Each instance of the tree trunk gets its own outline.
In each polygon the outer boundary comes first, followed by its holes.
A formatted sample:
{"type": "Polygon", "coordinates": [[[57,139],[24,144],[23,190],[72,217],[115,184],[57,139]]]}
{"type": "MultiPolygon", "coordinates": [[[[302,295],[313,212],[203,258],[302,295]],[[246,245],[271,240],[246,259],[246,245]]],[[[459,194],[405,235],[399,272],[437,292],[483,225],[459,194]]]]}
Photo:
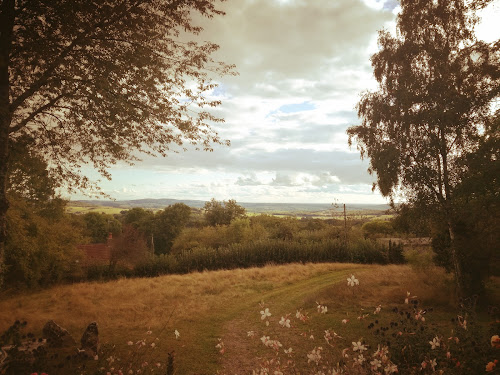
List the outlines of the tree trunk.
{"type": "Polygon", "coordinates": [[[6,216],[9,205],[7,197],[8,168],[9,158],[9,130],[12,117],[9,93],[10,89],[9,78],[9,64],[11,47],[13,35],[13,29],[15,14],[15,0],[3,0],[0,9],[0,287],[3,279],[4,269],[5,246],[7,237],[6,216]]]}
{"type": "Polygon", "coordinates": [[[452,222],[451,217],[448,216],[448,229],[451,243],[450,246],[451,259],[454,271],[455,281],[457,289],[457,293],[458,297],[463,297],[465,293],[464,281],[463,277],[462,266],[459,256],[457,252],[455,231],[453,227],[453,223],[452,222]]]}

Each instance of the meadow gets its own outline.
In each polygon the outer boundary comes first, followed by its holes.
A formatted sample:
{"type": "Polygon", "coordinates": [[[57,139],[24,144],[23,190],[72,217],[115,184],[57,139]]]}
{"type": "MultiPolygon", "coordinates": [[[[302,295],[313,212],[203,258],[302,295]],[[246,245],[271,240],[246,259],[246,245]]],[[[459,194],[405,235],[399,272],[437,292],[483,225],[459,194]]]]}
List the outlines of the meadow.
{"type": "MultiPolygon", "coordinates": [[[[350,347],[352,341],[361,341],[375,349],[378,338],[367,327],[372,318],[388,319],[392,309],[403,306],[408,290],[426,309],[433,308],[427,319],[429,324],[451,334],[451,321],[457,314],[452,281],[441,269],[433,267],[417,272],[407,265],[371,265],[327,263],[319,264],[303,264],[273,265],[257,268],[196,272],[185,275],[169,275],[152,278],[121,279],[104,283],[90,282],[58,286],[39,291],[27,292],[20,295],[3,294],[0,304],[0,332],[5,331],[15,319],[26,320],[28,329],[37,337],[46,321],[52,319],[66,329],[78,340],[86,326],[93,321],[98,321],[100,342],[114,346],[112,356],[106,355],[98,360],[104,374],[112,368],[117,369],[131,356],[129,342],[137,343],[146,340],[148,365],[158,362],[164,367],[169,353],[174,353],[174,374],[246,374],[267,367],[276,366],[277,353],[281,351],[281,368],[293,358],[294,370],[286,373],[329,373],[320,366],[340,362],[343,348],[350,347]],[[272,340],[279,335],[283,348],[276,352],[263,345],[262,337],[270,336],[272,340]],[[324,348],[323,360],[319,366],[313,361],[308,363],[309,354],[318,347],[324,348]],[[330,330],[341,336],[328,346],[325,341],[325,330],[330,330]],[[360,282],[353,288],[349,288],[346,281],[353,274],[360,282]],[[288,317],[293,321],[290,329],[281,326],[282,317],[288,317]],[[294,318],[297,311],[309,318],[302,323],[294,318]],[[261,319],[265,307],[269,309],[271,316],[261,319]],[[283,355],[283,349],[293,347],[293,354],[283,355]],[[326,306],[328,310],[321,314],[319,306],[326,306]],[[378,305],[382,310],[374,316],[378,305]]],[[[488,284],[489,300],[499,302],[500,279],[492,278],[488,284]]]]}

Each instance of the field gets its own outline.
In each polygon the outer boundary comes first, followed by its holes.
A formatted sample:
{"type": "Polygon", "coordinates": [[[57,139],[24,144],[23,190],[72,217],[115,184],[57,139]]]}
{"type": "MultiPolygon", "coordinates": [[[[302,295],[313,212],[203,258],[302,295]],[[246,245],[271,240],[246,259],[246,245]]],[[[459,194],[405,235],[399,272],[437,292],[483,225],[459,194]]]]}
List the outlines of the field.
{"type": "MultiPolygon", "coordinates": [[[[349,346],[351,341],[364,337],[368,343],[374,339],[366,329],[367,322],[356,318],[362,314],[372,314],[375,306],[382,305],[381,319],[395,306],[401,306],[408,291],[417,296],[424,306],[434,306],[431,324],[446,327],[455,313],[452,304],[452,284],[447,275],[437,268],[417,274],[407,266],[388,265],[320,264],[290,264],[292,265],[195,273],[184,275],[171,275],[147,279],[123,279],[106,283],[85,283],[61,286],[22,295],[2,296],[0,304],[0,333],[9,327],[14,319],[26,319],[29,329],[38,336],[45,322],[51,319],[67,329],[78,341],[86,326],[93,321],[98,321],[101,342],[116,344],[118,354],[127,355],[127,342],[158,337],[152,354],[165,363],[168,352],[175,351],[174,365],[177,374],[247,373],[258,367],[269,349],[264,347],[259,338],[264,334],[275,336],[280,334],[284,347],[293,346],[295,355],[302,358],[315,346],[326,346],[322,335],[326,328],[334,329],[341,337],[339,347],[349,346]],[[298,309],[312,317],[307,325],[288,331],[279,326],[280,317],[289,314],[294,317],[298,309]],[[272,314],[269,327],[264,325],[259,312],[265,307],[269,308],[272,314]],[[360,286],[348,289],[346,280],[352,273],[360,280],[360,286]],[[302,330],[316,339],[301,340],[297,332],[302,330]],[[325,315],[317,313],[317,302],[329,308],[325,315]],[[219,337],[224,344],[225,354],[220,354],[217,346],[219,337]],[[255,338],[247,337],[247,331],[255,331],[255,338]],[[174,333],[175,329],[181,334],[176,341],[174,333]],[[342,324],[343,319],[349,319],[348,324],[342,324]],[[153,331],[149,337],[146,331],[153,331]]],[[[500,284],[497,278],[489,289],[498,292],[500,284]]]]}
{"type": "MultiPolygon", "coordinates": [[[[196,200],[151,199],[114,201],[98,200],[70,201],[67,207],[67,213],[83,214],[90,212],[94,212],[110,214],[118,214],[122,211],[136,207],[140,207],[148,210],[157,211],[175,203],[183,203],[195,209],[202,209],[205,203],[204,201],[196,200]]],[[[252,215],[267,214],[280,217],[285,217],[289,216],[301,218],[301,217],[327,219],[334,218],[343,219],[343,207],[339,206],[335,207],[330,204],[282,203],[259,203],[237,202],[245,208],[248,215],[252,215]]],[[[386,213],[391,208],[387,205],[347,204],[345,208],[350,219],[370,218],[387,219],[394,215],[386,213]]]]}

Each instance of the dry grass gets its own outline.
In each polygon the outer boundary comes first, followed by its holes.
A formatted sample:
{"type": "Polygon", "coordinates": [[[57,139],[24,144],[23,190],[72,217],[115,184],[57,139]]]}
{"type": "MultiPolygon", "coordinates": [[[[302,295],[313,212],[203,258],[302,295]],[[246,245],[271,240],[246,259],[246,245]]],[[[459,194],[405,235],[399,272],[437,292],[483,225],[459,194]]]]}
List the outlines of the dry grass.
{"type": "Polygon", "coordinates": [[[448,276],[438,269],[431,269],[424,273],[417,274],[407,266],[387,266],[344,264],[293,264],[258,268],[242,269],[163,276],[149,279],[126,279],[105,283],[86,283],[55,287],[50,289],[17,296],[4,297],[0,302],[0,333],[16,319],[28,320],[30,329],[37,335],[47,320],[52,319],[67,329],[78,339],[86,326],[93,320],[99,323],[101,340],[119,344],[142,338],[146,330],[151,329],[160,339],[159,351],[165,354],[174,348],[177,354],[176,364],[178,373],[189,374],[214,373],[223,366],[228,370],[233,370],[242,365],[241,358],[254,358],[259,355],[260,348],[239,343],[246,331],[260,326],[258,303],[263,300],[271,304],[276,314],[294,313],[297,308],[303,308],[311,312],[315,312],[315,301],[328,305],[329,313],[326,317],[340,322],[342,316],[354,316],[362,308],[372,308],[380,304],[387,306],[400,303],[404,298],[407,290],[416,295],[427,305],[439,306],[442,311],[450,310],[451,283],[448,276]],[[233,349],[221,360],[215,348],[218,337],[222,337],[233,349]],[[346,279],[352,272],[357,276],[361,284],[354,290],[346,287],[346,279]],[[173,334],[174,329],[181,331],[181,339],[176,341],[173,334]]]}

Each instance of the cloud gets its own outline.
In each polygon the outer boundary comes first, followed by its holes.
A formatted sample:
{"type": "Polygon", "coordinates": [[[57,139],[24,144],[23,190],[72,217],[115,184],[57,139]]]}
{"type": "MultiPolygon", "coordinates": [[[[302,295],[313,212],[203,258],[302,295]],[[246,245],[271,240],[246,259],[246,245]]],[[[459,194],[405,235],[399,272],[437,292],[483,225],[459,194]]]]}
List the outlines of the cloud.
{"type": "Polygon", "coordinates": [[[107,190],[121,190],[122,197],[133,188],[139,194],[156,197],[204,199],[212,197],[219,199],[237,198],[241,201],[332,201],[332,195],[343,194],[351,199],[374,201],[370,190],[374,177],[367,174],[368,162],[360,160],[359,153],[348,148],[346,128],[359,123],[355,109],[361,91],[376,88],[369,57],[376,47],[377,31],[395,20],[394,12],[395,0],[240,0],[221,3],[220,7],[226,12],[226,16],[204,19],[193,15],[194,22],[206,29],[199,35],[199,40],[209,40],[220,45],[214,59],[236,64],[238,76],[216,77],[219,86],[210,93],[212,97],[222,101],[222,105],[210,111],[226,120],[224,124],[213,124],[221,138],[231,140],[231,147],[215,146],[212,153],[196,151],[187,145],[188,152],[172,153],[166,158],[146,157],[132,168],[120,163],[114,170],[114,181],[107,190]]]}

